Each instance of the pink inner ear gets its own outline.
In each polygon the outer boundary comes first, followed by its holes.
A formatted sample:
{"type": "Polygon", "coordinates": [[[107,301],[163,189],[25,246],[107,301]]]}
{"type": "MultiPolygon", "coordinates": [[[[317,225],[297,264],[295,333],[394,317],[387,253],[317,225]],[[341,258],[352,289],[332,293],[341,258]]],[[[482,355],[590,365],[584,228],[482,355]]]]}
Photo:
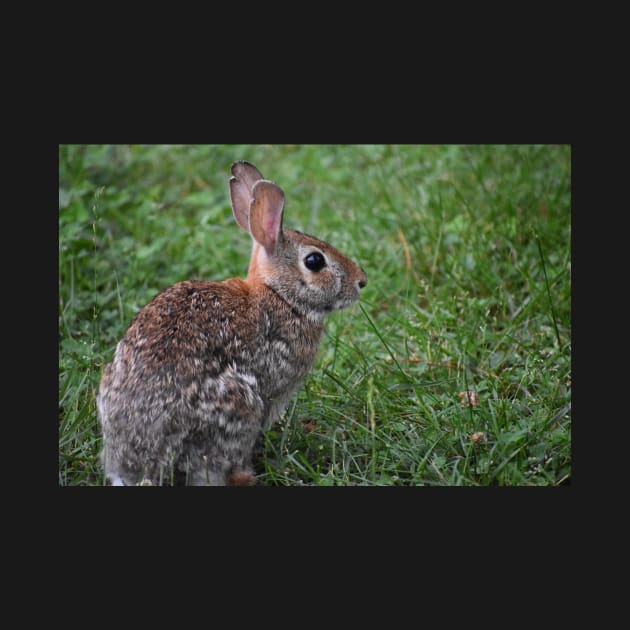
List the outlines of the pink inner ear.
{"type": "Polygon", "coordinates": [[[260,180],[253,186],[253,199],[250,214],[250,230],[255,239],[264,246],[268,254],[272,255],[275,250],[281,230],[284,201],[284,196],[280,188],[271,182],[264,180],[260,180]]]}
{"type": "Polygon", "coordinates": [[[279,232],[280,224],[282,213],[276,213],[270,211],[266,213],[264,220],[264,227],[267,237],[272,237],[274,241],[277,241],[277,237],[279,232]]]}
{"type": "Polygon", "coordinates": [[[278,212],[267,207],[262,220],[262,224],[264,232],[264,246],[268,253],[272,254],[275,250],[278,240],[282,215],[282,211],[278,212]]]}

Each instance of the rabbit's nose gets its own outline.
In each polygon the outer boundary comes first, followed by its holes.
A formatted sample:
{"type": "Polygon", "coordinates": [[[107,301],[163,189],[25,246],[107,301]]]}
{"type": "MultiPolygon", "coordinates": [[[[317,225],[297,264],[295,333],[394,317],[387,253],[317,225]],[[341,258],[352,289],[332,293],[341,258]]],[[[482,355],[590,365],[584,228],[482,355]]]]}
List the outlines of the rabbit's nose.
{"type": "Polygon", "coordinates": [[[363,268],[360,268],[361,272],[361,276],[359,277],[358,284],[359,288],[363,289],[367,284],[367,276],[363,268]]]}

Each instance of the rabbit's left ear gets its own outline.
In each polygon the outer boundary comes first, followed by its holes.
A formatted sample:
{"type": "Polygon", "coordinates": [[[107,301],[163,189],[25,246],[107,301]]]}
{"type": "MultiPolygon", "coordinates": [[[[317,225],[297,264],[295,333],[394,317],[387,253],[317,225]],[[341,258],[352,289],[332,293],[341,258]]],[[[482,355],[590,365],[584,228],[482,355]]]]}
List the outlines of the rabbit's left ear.
{"type": "Polygon", "coordinates": [[[251,203],[249,217],[249,230],[254,239],[264,247],[268,255],[272,256],[275,252],[277,244],[281,237],[284,200],[284,192],[274,183],[267,180],[259,180],[254,185],[252,191],[253,199],[251,203]]]}
{"type": "Polygon", "coordinates": [[[258,169],[248,162],[242,160],[233,163],[231,167],[231,171],[233,175],[230,179],[230,190],[231,202],[234,216],[238,223],[244,230],[249,231],[249,218],[250,206],[253,199],[252,189],[256,181],[264,179],[262,175],[258,169]]]}

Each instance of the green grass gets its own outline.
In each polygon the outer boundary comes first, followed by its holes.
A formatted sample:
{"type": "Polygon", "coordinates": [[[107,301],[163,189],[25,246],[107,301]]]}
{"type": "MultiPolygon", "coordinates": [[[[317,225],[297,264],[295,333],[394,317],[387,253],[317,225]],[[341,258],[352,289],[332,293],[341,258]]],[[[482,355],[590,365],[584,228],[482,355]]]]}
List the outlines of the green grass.
{"type": "Polygon", "coordinates": [[[59,153],[59,485],[103,485],[98,460],[100,441],[95,412],[95,396],[103,364],[111,360],[115,346],[137,311],[159,291],[184,278],[219,279],[245,275],[251,242],[231,217],[228,187],[230,162],[246,158],[284,189],[287,199],[284,225],[317,235],[351,256],[364,267],[370,280],[359,305],[330,316],[317,362],[282,419],[266,433],[257,469],[262,485],[558,485],[571,478],[571,155],[569,146],[61,146],[59,153]],[[479,404],[462,407],[460,392],[475,390],[479,404]]]}

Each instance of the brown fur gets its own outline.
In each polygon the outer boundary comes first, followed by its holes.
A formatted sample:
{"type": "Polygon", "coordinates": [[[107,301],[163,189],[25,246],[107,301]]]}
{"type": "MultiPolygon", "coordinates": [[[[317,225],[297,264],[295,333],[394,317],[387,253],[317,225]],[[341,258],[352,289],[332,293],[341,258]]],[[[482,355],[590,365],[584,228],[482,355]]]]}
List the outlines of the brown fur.
{"type": "Polygon", "coordinates": [[[228,477],[228,481],[227,485],[234,486],[251,486],[256,484],[256,478],[251,474],[247,472],[243,471],[237,471],[232,473],[228,477]]]}

